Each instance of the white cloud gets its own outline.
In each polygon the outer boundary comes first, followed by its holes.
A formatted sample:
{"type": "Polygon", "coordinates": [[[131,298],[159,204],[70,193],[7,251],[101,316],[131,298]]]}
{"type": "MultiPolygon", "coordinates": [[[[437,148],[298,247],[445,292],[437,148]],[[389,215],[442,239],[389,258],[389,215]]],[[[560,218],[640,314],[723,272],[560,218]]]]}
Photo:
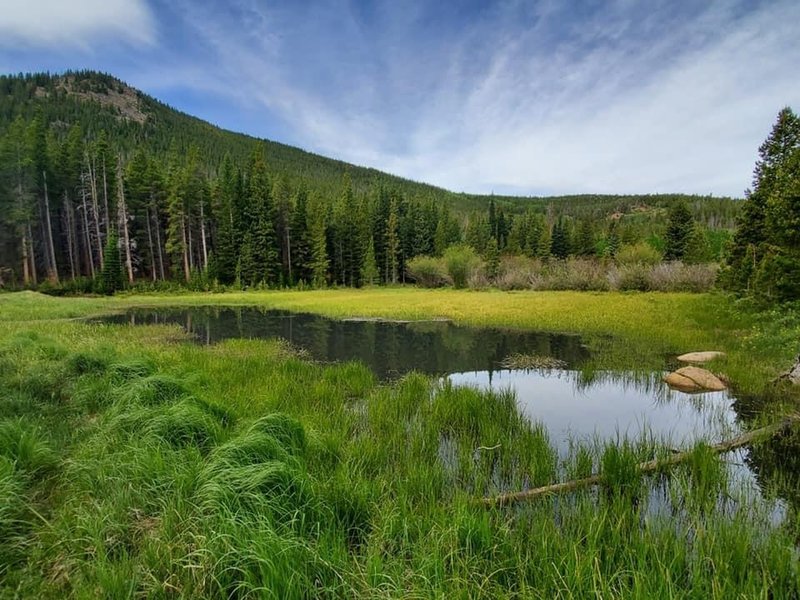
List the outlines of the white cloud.
{"type": "Polygon", "coordinates": [[[613,192],[617,193],[682,192],[741,195],[749,183],[757,146],[766,135],[778,110],[788,103],[800,108],[800,79],[795,74],[800,55],[795,26],[800,20],[800,4],[779,0],[754,9],[744,0],[676,7],[673,2],[637,4],[608,2],[596,14],[575,16],[557,3],[542,4],[524,19],[519,15],[528,3],[504,4],[450,31],[425,32],[423,3],[381,3],[374,18],[364,25],[352,4],[335,1],[311,14],[273,6],[268,9],[251,0],[237,0],[241,12],[228,21],[211,8],[184,11],[197,34],[215,50],[218,64],[207,71],[242,106],[257,104],[283,120],[295,136],[281,141],[459,191],[533,193],[613,192]]]}
{"type": "Polygon", "coordinates": [[[155,36],[155,23],[151,12],[145,0],[0,0],[0,46],[13,47],[26,46],[41,47],[68,46],[88,49],[96,39],[120,39],[139,44],[152,44],[155,36]]]}

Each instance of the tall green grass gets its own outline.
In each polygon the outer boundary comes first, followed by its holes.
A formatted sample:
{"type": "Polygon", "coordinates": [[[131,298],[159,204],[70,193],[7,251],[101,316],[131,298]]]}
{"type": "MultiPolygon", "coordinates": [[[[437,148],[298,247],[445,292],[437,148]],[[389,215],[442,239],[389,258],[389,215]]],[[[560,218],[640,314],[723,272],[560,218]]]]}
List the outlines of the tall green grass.
{"type": "Polygon", "coordinates": [[[314,597],[615,598],[793,598],[800,589],[796,545],[800,531],[795,505],[789,504],[785,519],[776,523],[769,500],[787,501],[787,480],[765,476],[767,502],[732,488],[725,461],[698,444],[689,463],[669,473],[643,478],[632,466],[671,451],[652,437],[576,443],[571,456],[559,458],[543,427],[520,416],[513,396],[457,387],[413,374],[391,384],[378,382],[362,364],[318,365],[303,361],[275,343],[233,340],[208,348],[174,342],[176,331],[160,327],[127,328],[47,320],[12,324],[0,334],[0,595],[9,597],[302,598],[314,597]],[[504,509],[486,509],[474,501],[483,496],[546,484],[602,471],[611,485],[504,509]]]}

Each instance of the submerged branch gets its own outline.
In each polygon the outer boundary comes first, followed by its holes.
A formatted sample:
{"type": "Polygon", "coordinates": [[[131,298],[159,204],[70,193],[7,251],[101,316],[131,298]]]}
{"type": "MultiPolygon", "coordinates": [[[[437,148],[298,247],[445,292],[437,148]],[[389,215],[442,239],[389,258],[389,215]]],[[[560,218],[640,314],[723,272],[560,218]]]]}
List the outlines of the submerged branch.
{"type": "MultiPolygon", "coordinates": [[[[496,496],[483,498],[478,501],[486,507],[500,507],[531,500],[547,495],[563,493],[604,483],[605,479],[604,474],[595,474],[588,477],[548,485],[523,491],[507,493],[496,496]]],[[[800,421],[800,414],[795,413],[787,416],[781,420],[761,428],[746,432],[738,436],[713,445],[708,448],[715,454],[722,454],[747,445],[758,439],[771,437],[787,429],[794,424],[800,421]]],[[[647,461],[637,464],[637,470],[641,473],[657,472],[687,461],[692,455],[694,451],[683,451],[664,458],[647,461]]]]}

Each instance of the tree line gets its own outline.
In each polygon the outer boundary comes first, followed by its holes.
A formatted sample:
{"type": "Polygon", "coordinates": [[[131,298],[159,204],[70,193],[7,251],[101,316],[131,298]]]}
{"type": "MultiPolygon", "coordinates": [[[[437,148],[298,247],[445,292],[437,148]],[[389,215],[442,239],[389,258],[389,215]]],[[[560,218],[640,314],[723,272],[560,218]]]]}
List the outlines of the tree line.
{"type": "MultiPolygon", "coordinates": [[[[543,258],[614,256],[621,247],[646,241],[663,250],[667,258],[699,262],[715,259],[708,228],[696,222],[684,201],[674,203],[660,234],[655,219],[553,217],[532,208],[520,214],[507,213],[490,197],[486,209],[459,216],[435,195],[413,195],[379,181],[358,193],[348,172],[325,195],[270,169],[264,145],[257,145],[244,162],[226,154],[218,170],[212,171],[193,145],[185,155],[174,146],[163,158],[141,147],[128,154],[111,143],[103,130],[92,140],[75,124],[62,137],[37,114],[30,122],[18,116],[0,139],[0,226],[4,234],[0,256],[4,279],[26,286],[80,280],[88,287],[99,280],[112,239],[117,246],[125,282],[199,279],[237,286],[352,285],[405,282],[407,262],[418,255],[440,256],[452,244],[466,243],[492,263],[501,254],[521,254],[543,258]]],[[[104,290],[120,278],[105,276],[104,290]]]]}

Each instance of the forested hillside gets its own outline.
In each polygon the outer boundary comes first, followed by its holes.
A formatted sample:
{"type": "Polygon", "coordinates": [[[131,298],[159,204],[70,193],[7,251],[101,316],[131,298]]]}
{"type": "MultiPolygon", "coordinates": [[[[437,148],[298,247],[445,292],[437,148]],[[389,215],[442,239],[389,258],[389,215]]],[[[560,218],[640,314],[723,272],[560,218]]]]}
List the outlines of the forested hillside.
{"type": "Polygon", "coordinates": [[[41,74],[0,77],[0,283],[6,286],[57,284],[78,279],[91,288],[120,286],[116,274],[101,276],[107,254],[119,255],[125,280],[201,280],[243,285],[353,285],[403,281],[411,258],[421,255],[439,256],[450,246],[466,242],[478,255],[494,260],[496,254],[521,254],[540,259],[613,255],[622,247],[645,243],[659,253],[669,252],[668,220],[676,207],[687,207],[692,229],[687,259],[698,262],[718,259],[740,205],[732,199],[674,195],[610,196],[585,195],[554,198],[526,198],[459,194],[309,153],[286,145],[225,131],[175,110],[107,75],[85,71],[60,75],[41,74]]]}

